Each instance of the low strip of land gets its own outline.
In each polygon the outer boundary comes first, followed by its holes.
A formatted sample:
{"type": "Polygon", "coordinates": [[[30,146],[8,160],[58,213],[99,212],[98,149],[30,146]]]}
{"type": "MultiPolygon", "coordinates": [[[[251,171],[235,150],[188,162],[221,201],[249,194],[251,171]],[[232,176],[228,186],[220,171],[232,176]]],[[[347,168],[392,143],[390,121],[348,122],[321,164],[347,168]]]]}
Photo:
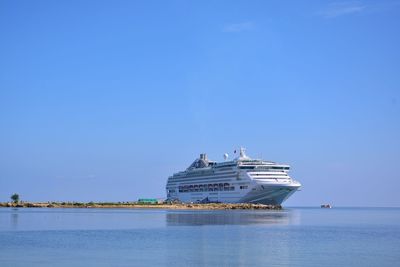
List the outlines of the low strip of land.
{"type": "Polygon", "coordinates": [[[116,203],[110,202],[101,202],[97,203],[91,202],[87,203],[77,202],[24,202],[22,203],[0,203],[0,207],[41,208],[121,208],[144,209],[172,209],[183,210],[187,209],[202,210],[232,210],[236,209],[247,210],[279,210],[283,208],[279,205],[265,205],[261,204],[241,203],[234,204],[226,203],[208,203],[202,204],[172,203],[146,204],[139,203],[135,202],[120,202],[116,203]]]}

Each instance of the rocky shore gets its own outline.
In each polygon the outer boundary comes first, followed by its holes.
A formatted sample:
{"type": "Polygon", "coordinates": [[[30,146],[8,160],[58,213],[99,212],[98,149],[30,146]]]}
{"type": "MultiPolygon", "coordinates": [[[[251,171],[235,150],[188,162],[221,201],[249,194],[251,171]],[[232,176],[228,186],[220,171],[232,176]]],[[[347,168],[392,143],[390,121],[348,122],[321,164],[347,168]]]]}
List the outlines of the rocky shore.
{"type": "Polygon", "coordinates": [[[235,204],[223,203],[191,204],[179,203],[172,203],[150,204],[141,204],[134,202],[119,202],[115,203],[111,202],[101,202],[97,203],[91,202],[87,203],[77,202],[24,202],[19,204],[11,203],[0,203],[0,207],[10,207],[33,208],[113,208],[154,209],[174,209],[183,210],[187,209],[202,210],[233,210],[237,209],[242,210],[280,210],[283,208],[279,205],[265,205],[261,204],[239,203],[235,204]]]}

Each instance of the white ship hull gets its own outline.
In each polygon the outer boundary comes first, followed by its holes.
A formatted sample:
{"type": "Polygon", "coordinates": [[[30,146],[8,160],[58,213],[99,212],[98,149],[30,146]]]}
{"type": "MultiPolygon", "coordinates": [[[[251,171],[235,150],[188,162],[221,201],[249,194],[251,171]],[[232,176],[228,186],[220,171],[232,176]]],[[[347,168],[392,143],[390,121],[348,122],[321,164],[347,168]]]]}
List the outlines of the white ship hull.
{"type": "Polygon", "coordinates": [[[290,183],[257,183],[249,190],[242,191],[238,185],[236,191],[204,192],[189,192],[170,194],[169,198],[178,200],[182,202],[189,203],[194,202],[192,203],[200,202],[206,199],[211,202],[234,203],[256,203],[263,204],[280,205],[295,192],[296,192],[301,185],[297,181],[293,181],[290,183]]]}

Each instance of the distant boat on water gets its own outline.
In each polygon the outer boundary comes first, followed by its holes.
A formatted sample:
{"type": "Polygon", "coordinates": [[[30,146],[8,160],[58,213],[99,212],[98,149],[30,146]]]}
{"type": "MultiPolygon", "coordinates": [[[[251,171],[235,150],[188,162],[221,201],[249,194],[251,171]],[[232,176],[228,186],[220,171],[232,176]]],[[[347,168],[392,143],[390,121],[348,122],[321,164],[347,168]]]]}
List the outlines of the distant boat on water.
{"type": "Polygon", "coordinates": [[[322,203],[321,208],[331,208],[333,207],[329,204],[323,204],[322,203]]]}

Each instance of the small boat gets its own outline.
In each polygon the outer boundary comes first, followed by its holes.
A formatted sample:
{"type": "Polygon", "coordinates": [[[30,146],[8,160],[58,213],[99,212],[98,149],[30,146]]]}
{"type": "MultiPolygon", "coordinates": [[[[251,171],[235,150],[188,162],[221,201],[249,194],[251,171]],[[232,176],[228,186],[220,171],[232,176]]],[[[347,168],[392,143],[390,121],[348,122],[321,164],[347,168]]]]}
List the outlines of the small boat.
{"type": "Polygon", "coordinates": [[[331,208],[333,207],[329,204],[323,204],[322,203],[321,208],[331,208]]]}

